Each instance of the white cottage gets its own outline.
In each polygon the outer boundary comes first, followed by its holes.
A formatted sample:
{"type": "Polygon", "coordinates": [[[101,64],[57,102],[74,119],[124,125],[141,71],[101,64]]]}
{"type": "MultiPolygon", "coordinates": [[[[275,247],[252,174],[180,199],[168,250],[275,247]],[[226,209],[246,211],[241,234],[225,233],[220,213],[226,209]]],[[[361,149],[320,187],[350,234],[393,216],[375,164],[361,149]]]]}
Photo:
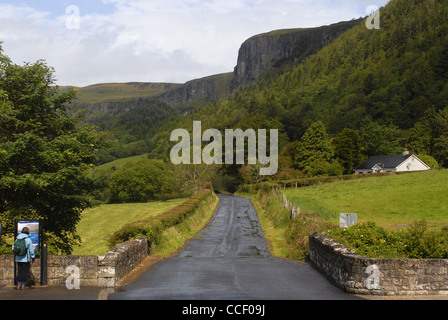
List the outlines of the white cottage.
{"type": "Polygon", "coordinates": [[[373,156],[369,158],[363,163],[361,165],[354,169],[355,174],[373,173],[384,172],[398,172],[421,171],[430,170],[431,168],[427,165],[414,154],[409,154],[409,150],[405,150],[402,155],[378,156],[373,156]]]}

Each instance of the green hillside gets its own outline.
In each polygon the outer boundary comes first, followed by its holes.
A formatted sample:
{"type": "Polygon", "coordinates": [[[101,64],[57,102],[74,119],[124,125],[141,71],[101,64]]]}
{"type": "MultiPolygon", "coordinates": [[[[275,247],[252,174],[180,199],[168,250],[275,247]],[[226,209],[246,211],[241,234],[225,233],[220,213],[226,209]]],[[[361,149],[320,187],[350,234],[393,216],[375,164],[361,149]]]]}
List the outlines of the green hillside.
{"type": "Polygon", "coordinates": [[[131,157],[123,158],[118,159],[95,167],[92,169],[91,174],[94,178],[98,178],[103,176],[107,176],[114,171],[124,166],[125,164],[130,162],[139,160],[143,158],[147,158],[147,154],[142,154],[144,155],[139,155],[131,157]]]}
{"type": "MultiPolygon", "coordinates": [[[[175,128],[191,129],[192,120],[202,120],[202,130],[209,128],[276,128],[281,131],[280,146],[283,150],[280,167],[290,175],[299,175],[303,169],[295,158],[303,136],[313,122],[322,121],[325,132],[321,134],[329,143],[345,129],[352,130],[354,139],[359,140],[359,146],[354,157],[359,162],[369,155],[398,154],[405,146],[420,154],[430,154],[443,166],[448,165],[448,50],[448,2],[442,1],[393,0],[381,12],[381,28],[377,30],[366,29],[365,20],[346,32],[334,41],[284,74],[260,82],[249,88],[240,89],[233,98],[221,100],[164,127],[157,138],[151,138],[150,151],[153,157],[166,157],[173,144],[167,144],[171,130],[175,128]]],[[[329,169],[318,174],[339,173],[338,163],[349,161],[330,149],[325,165],[329,169]]],[[[355,145],[352,140],[346,140],[343,145],[355,145]]],[[[232,168],[233,175],[239,169],[232,168]]]]}
{"type": "Polygon", "coordinates": [[[77,87],[78,93],[75,103],[92,103],[132,99],[139,98],[147,98],[159,95],[169,90],[181,86],[180,84],[162,83],[149,83],[131,82],[129,83],[113,83],[97,84],[84,87],[77,87]]]}
{"type": "MultiPolygon", "coordinates": [[[[124,103],[114,101],[89,107],[87,120],[114,134],[118,141],[117,146],[101,155],[101,163],[124,157],[148,153],[151,158],[169,160],[169,152],[175,143],[169,141],[173,129],[184,128],[191,131],[193,121],[202,120],[202,131],[212,127],[221,130],[232,128],[279,129],[280,159],[278,175],[271,177],[253,177],[250,166],[233,165],[222,168],[221,174],[234,184],[258,182],[263,179],[289,179],[306,175],[335,175],[351,173],[353,168],[370,155],[400,154],[405,147],[444,167],[448,166],[448,22],[448,2],[439,0],[420,1],[414,0],[394,0],[381,10],[380,30],[369,30],[363,20],[316,53],[297,63],[290,64],[287,72],[279,75],[274,73],[251,86],[239,88],[231,97],[204,105],[204,101],[189,102],[187,109],[192,112],[179,112],[183,107],[173,108],[163,103],[137,101],[124,103]],[[308,159],[320,159],[312,164],[299,157],[306,153],[308,159]],[[318,144],[309,142],[320,136],[318,144]],[[324,154],[316,145],[325,146],[324,154]]],[[[280,31],[268,33],[274,36],[280,31]]]]}
{"type": "Polygon", "coordinates": [[[300,207],[302,211],[312,211],[320,214],[334,224],[339,225],[339,213],[357,213],[358,223],[374,222],[378,225],[389,229],[400,228],[407,226],[415,222],[424,220],[434,227],[448,226],[448,169],[380,177],[369,177],[362,179],[336,182],[300,188],[284,190],[284,194],[296,206],[300,207]]]}

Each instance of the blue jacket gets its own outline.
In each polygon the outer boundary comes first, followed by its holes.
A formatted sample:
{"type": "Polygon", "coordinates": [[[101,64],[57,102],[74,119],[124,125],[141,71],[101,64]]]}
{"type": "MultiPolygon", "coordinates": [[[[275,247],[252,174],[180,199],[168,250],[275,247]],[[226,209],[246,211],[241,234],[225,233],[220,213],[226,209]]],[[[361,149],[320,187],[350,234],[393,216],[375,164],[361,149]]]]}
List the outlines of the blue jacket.
{"type": "Polygon", "coordinates": [[[35,254],[34,249],[32,242],[32,241],[29,236],[25,233],[20,233],[17,238],[18,239],[23,239],[25,238],[27,250],[27,254],[23,256],[15,256],[15,261],[18,262],[30,262],[31,260],[31,258],[35,258],[35,254]]]}

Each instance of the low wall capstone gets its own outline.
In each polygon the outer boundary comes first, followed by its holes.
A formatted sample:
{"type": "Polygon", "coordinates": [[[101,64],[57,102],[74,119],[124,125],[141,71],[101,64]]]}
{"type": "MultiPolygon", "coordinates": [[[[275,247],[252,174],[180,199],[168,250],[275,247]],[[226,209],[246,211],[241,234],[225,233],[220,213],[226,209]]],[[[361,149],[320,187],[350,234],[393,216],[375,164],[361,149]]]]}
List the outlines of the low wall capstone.
{"type": "Polygon", "coordinates": [[[323,233],[315,233],[309,236],[310,256],[310,261],[332,281],[348,293],[357,294],[384,295],[448,295],[448,259],[401,259],[369,258],[357,255],[354,252],[323,233]]]}

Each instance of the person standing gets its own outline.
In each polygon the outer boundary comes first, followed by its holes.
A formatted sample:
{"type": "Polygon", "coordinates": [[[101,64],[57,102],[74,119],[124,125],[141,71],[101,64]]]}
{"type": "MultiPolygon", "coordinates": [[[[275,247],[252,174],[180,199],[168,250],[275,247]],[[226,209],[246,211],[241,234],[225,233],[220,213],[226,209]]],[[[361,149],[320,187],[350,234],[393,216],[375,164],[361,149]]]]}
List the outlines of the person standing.
{"type": "Polygon", "coordinates": [[[35,254],[34,249],[31,238],[29,236],[30,231],[28,227],[24,227],[19,235],[18,234],[17,240],[25,240],[24,245],[27,251],[22,255],[15,254],[15,262],[17,262],[18,269],[17,284],[17,289],[24,289],[26,284],[30,269],[30,262],[34,263],[35,259],[35,254]]]}

